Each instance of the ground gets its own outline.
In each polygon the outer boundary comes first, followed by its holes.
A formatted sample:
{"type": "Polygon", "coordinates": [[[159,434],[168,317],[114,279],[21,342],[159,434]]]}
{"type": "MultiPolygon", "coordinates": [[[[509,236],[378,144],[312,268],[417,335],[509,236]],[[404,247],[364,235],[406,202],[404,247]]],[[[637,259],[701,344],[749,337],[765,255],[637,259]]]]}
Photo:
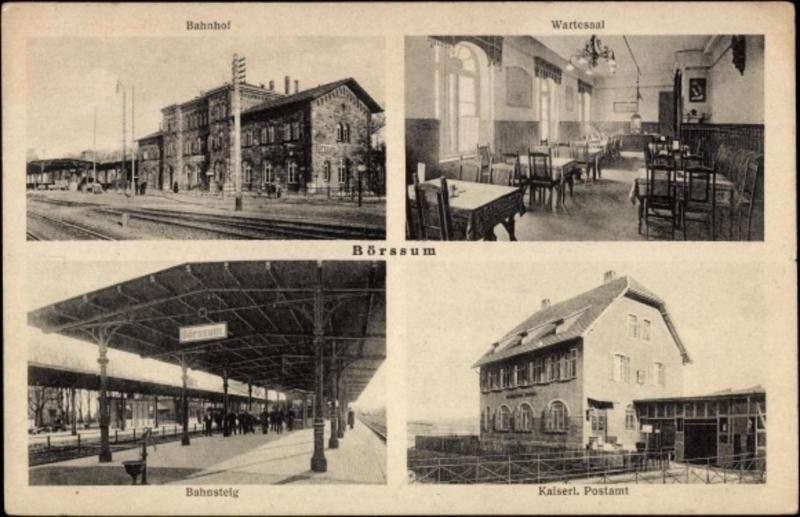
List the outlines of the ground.
{"type": "MultiPolygon", "coordinates": [[[[641,235],[638,231],[638,206],[631,201],[630,195],[633,183],[644,163],[640,153],[625,153],[625,157],[603,166],[601,178],[593,182],[578,181],[575,185],[573,198],[567,196],[566,209],[560,207],[556,212],[538,203],[521,217],[516,218],[516,236],[519,241],[631,241],[645,240],[644,227],[641,235]]],[[[705,226],[699,224],[691,224],[688,229],[687,240],[710,240],[705,226]]],[[[753,221],[752,241],[763,239],[762,224],[758,210],[753,221]]],[[[508,240],[508,232],[499,224],[494,230],[499,240],[508,240]]],[[[723,235],[716,235],[719,240],[728,240],[729,220],[725,217],[723,235]]],[[[651,231],[650,239],[670,237],[662,233],[654,235],[651,231]]],[[[683,240],[683,234],[681,230],[676,230],[676,240],[683,240]]],[[[526,207],[529,202],[526,195],[526,207]]]]}
{"type": "Polygon", "coordinates": [[[322,238],[336,238],[336,231],[353,232],[385,233],[385,200],[367,197],[360,208],[356,202],[348,199],[329,200],[322,197],[291,196],[278,199],[250,196],[243,197],[243,211],[234,212],[234,198],[192,193],[176,193],[153,192],[142,196],[130,197],[121,192],[111,191],[99,194],[64,191],[42,191],[27,194],[29,240],[64,240],[108,237],[112,239],[193,239],[238,238],[231,232],[240,231],[239,238],[303,238],[316,228],[322,238]],[[207,220],[181,225],[175,223],[187,222],[190,217],[240,218],[255,219],[259,227],[245,228],[240,219],[211,223],[207,220]],[[123,226],[120,214],[123,210],[149,211],[148,218],[133,217],[123,226]],[[60,224],[52,219],[64,221],[69,225],[60,224]],[[175,218],[175,211],[185,214],[175,218]],[[292,229],[301,232],[294,236],[292,229]]]}
{"type": "MultiPolygon", "coordinates": [[[[148,448],[148,483],[153,484],[218,485],[227,484],[283,484],[292,483],[335,484],[339,483],[382,484],[386,482],[386,444],[358,420],[354,428],[347,430],[337,449],[325,449],[328,467],[326,473],[311,473],[310,460],[313,449],[313,429],[306,429],[293,432],[238,435],[225,438],[220,435],[209,437],[193,437],[190,446],[181,446],[179,442],[172,442],[148,448]]],[[[132,483],[121,462],[138,459],[140,452],[136,449],[114,452],[113,463],[100,464],[95,456],[29,468],[30,485],[124,485],[132,483]]],[[[326,428],[326,446],[330,431],[326,428]]]]}

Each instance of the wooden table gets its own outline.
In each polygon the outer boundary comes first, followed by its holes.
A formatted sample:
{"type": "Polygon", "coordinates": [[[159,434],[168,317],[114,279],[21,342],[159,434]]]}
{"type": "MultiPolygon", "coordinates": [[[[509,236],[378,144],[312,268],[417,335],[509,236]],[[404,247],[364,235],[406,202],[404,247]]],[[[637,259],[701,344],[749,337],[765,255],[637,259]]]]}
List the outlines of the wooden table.
{"type": "MultiPolygon", "coordinates": [[[[497,240],[494,229],[497,224],[502,224],[507,231],[511,241],[516,241],[515,228],[515,218],[517,214],[524,215],[526,210],[524,204],[522,190],[514,187],[455,180],[447,180],[450,190],[454,185],[456,189],[456,196],[449,195],[449,203],[453,225],[457,233],[464,233],[466,240],[497,240]]],[[[415,198],[414,186],[409,186],[408,192],[411,199],[415,198]]],[[[439,186],[439,178],[426,181],[439,186]]]]}

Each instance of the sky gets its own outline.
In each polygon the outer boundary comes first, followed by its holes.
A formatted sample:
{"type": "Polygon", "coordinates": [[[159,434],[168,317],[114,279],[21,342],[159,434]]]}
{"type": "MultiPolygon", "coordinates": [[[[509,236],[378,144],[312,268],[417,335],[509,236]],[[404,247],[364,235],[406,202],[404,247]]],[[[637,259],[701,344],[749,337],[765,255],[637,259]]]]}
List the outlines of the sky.
{"type": "MultiPolygon", "coordinates": [[[[56,157],[92,148],[93,130],[93,112],[97,109],[97,149],[104,150],[120,149],[122,136],[122,95],[115,90],[118,81],[133,87],[135,107],[135,137],[142,137],[159,129],[162,108],[176,102],[184,102],[229,80],[233,53],[245,56],[247,61],[247,82],[254,84],[275,82],[276,90],[283,92],[285,75],[300,81],[300,90],[348,77],[354,77],[377,102],[384,105],[384,43],[381,37],[290,37],[257,39],[237,37],[192,37],[173,38],[32,38],[27,43],[27,146],[41,158],[56,157]]],[[[127,121],[130,136],[130,109],[127,121]]]]}
{"type": "Polygon", "coordinates": [[[409,420],[424,419],[477,417],[479,410],[478,372],[471,367],[494,343],[519,323],[538,310],[542,299],[547,298],[554,304],[601,285],[604,271],[614,270],[618,276],[628,274],[663,298],[693,362],[685,367],[684,393],[701,394],[727,388],[745,388],[767,382],[766,361],[753,361],[777,343],[765,343],[764,328],[767,319],[762,270],[757,263],[737,264],[679,263],[581,262],[541,263],[532,261],[499,263],[449,261],[428,263],[425,268],[416,268],[406,281],[406,290],[424,303],[407,304],[408,372],[407,416],[409,420]]]}
{"type": "MultiPolygon", "coordinates": [[[[174,261],[60,261],[44,259],[32,259],[28,271],[36,271],[35,275],[28,275],[29,288],[25,290],[25,301],[27,308],[31,310],[88,292],[177,265],[174,261]]],[[[97,346],[84,341],[55,335],[48,335],[33,327],[28,327],[28,357],[33,360],[44,362],[56,361],[82,368],[96,368],[97,346]]],[[[137,355],[111,349],[109,353],[109,372],[179,385],[181,372],[178,366],[151,359],[143,359],[137,355]]],[[[384,407],[386,398],[386,369],[381,366],[359,398],[350,405],[364,409],[384,407]]],[[[196,381],[198,387],[222,390],[222,379],[218,376],[190,370],[190,378],[196,381]]],[[[237,390],[244,396],[247,392],[246,385],[235,386],[232,381],[231,391],[237,390]]],[[[284,396],[270,389],[269,400],[284,396]]]]}

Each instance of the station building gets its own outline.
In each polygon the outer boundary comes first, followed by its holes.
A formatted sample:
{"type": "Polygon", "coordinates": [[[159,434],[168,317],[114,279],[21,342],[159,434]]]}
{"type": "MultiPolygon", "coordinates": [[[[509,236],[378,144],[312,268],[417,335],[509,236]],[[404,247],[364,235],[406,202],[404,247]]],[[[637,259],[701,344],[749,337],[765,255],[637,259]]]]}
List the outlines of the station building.
{"type": "Polygon", "coordinates": [[[552,306],[548,300],[543,300],[541,309],[521,323],[496,343],[474,366],[480,371],[481,448],[489,452],[534,452],[553,449],[635,450],[641,436],[634,402],[638,399],[653,399],[679,395],[682,387],[684,365],[690,362],[690,358],[662,299],[629,276],[617,278],[613,272],[606,272],[603,285],[552,306]]]}
{"type": "MultiPolygon", "coordinates": [[[[272,193],[276,192],[337,193],[351,187],[357,167],[362,165],[369,169],[371,116],[383,110],[354,79],[348,78],[300,91],[298,80],[294,82],[294,92],[290,92],[291,80],[287,75],[283,94],[277,91],[272,80],[268,87],[245,84],[241,86],[241,105],[242,187],[243,191],[272,193]]],[[[184,103],[171,105],[162,109],[162,129],[138,140],[143,182],[158,189],[220,191],[233,192],[232,160],[233,124],[233,85],[225,84],[184,103]]]]}

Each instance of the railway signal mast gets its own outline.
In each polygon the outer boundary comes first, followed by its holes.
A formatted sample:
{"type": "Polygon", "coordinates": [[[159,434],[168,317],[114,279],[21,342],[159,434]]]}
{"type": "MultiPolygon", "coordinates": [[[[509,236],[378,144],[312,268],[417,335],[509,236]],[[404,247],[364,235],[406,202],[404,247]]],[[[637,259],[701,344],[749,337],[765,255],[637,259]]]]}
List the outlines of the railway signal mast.
{"type": "Polygon", "coordinates": [[[240,85],[245,82],[246,68],[246,64],[245,57],[234,53],[232,65],[232,75],[233,91],[232,108],[234,119],[234,135],[232,149],[233,156],[232,160],[235,195],[235,211],[242,211],[242,178],[241,155],[241,104],[240,85]]]}

